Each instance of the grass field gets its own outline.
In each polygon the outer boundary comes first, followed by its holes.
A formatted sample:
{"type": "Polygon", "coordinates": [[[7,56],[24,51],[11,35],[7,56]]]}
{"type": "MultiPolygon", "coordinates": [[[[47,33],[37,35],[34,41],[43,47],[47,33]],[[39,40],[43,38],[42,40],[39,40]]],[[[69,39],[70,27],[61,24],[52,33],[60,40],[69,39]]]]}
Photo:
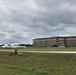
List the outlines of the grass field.
{"type": "Polygon", "coordinates": [[[12,54],[8,52],[0,52],[0,75],[76,75],[76,54],[47,54],[31,53],[24,53],[21,55],[14,55],[12,52],[12,54]]]}
{"type": "MultiPolygon", "coordinates": [[[[22,50],[25,51],[23,50],[28,51],[76,51],[76,47],[38,47],[40,48],[34,47],[29,48],[31,47],[27,48],[18,48],[18,50],[22,50]]],[[[0,48],[0,50],[10,50],[8,51],[12,50],[16,50],[13,48],[0,48]]]]}

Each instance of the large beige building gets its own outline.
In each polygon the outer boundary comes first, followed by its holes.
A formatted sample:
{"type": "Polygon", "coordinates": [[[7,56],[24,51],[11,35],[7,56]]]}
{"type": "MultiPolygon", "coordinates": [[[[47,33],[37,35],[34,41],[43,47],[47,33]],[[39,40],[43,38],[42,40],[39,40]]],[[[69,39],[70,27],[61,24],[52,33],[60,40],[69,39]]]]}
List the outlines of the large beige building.
{"type": "Polygon", "coordinates": [[[61,37],[57,36],[59,37],[53,37],[45,38],[41,38],[33,39],[33,46],[36,47],[57,47],[55,46],[60,47],[67,47],[74,46],[72,47],[76,46],[76,36],[71,36],[65,37],[61,37]]]}

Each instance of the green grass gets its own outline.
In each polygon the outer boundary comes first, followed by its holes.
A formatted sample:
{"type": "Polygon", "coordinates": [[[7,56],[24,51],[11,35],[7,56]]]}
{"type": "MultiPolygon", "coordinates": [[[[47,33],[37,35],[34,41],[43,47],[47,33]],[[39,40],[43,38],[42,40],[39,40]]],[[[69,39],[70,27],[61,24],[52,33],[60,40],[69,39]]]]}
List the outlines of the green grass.
{"type": "MultiPolygon", "coordinates": [[[[28,51],[76,51],[76,47],[32,47],[30,48],[18,48],[18,50],[22,50],[25,51],[23,50],[28,51]]],[[[10,50],[8,51],[12,50],[16,50],[13,48],[0,48],[0,50],[10,50]]]]}
{"type": "Polygon", "coordinates": [[[0,52],[0,75],[76,75],[76,54],[47,54],[31,53],[24,53],[21,55],[14,55],[13,52],[11,56],[11,53],[5,52],[0,52]]]}

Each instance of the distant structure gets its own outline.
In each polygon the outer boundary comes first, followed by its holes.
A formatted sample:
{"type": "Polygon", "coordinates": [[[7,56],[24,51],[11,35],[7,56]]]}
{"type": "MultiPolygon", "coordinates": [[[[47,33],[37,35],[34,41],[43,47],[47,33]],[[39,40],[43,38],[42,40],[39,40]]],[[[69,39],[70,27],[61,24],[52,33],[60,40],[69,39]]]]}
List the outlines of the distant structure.
{"type": "Polygon", "coordinates": [[[7,45],[3,46],[0,47],[4,48],[26,48],[26,46],[10,46],[7,45]]]}
{"type": "Polygon", "coordinates": [[[36,47],[75,47],[76,45],[76,36],[72,36],[62,37],[56,36],[58,37],[54,37],[44,38],[39,38],[33,39],[33,46],[36,47]]]}

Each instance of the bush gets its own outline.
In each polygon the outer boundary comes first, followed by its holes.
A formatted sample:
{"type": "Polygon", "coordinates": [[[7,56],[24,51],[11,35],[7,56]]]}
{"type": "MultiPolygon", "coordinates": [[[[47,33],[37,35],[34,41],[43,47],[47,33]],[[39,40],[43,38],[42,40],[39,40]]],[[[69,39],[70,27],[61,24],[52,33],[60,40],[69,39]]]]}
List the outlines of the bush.
{"type": "Polygon", "coordinates": [[[58,45],[53,45],[53,47],[58,47],[58,45]]]}

